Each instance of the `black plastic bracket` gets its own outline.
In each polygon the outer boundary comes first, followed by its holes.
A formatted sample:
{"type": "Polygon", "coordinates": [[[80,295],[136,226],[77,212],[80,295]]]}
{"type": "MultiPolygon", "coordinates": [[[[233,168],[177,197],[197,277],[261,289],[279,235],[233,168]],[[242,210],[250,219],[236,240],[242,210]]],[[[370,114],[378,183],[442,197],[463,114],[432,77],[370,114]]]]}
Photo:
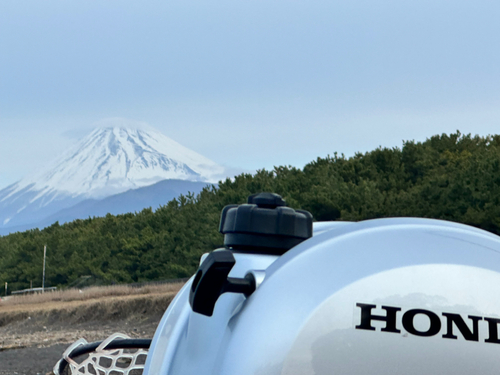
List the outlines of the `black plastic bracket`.
{"type": "Polygon", "coordinates": [[[208,316],[212,316],[215,305],[221,294],[228,292],[244,294],[247,298],[256,290],[256,285],[255,280],[252,274],[248,274],[243,278],[229,278],[228,276],[236,261],[231,251],[227,250],[217,250],[209,254],[199,268],[193,281],[190,292],[189,301],[193,311],[208,316]]]}

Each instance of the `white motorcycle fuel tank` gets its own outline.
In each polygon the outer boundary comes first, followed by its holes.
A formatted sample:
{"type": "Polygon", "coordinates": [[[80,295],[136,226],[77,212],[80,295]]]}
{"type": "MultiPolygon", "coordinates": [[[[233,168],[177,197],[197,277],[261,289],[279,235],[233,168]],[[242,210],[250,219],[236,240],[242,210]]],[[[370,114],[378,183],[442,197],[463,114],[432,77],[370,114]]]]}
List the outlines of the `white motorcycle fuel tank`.
{"type": "Polygon", "coordinates": [[[155,375],[235,375],[459,374],[499,374],[500,364],[500,237],[469,226],[437,220],[404,218],[371,220],[355,223],[330,222],[313,224],[310,213],[285,207],[281,197],[266,192],[249,198],[249,204],[226,207],[222,212],[221,231],[225,236],[225,247],[204,256],[199,269],[172,302],[159,325],[150,348],[144,374],[155,375]]]}

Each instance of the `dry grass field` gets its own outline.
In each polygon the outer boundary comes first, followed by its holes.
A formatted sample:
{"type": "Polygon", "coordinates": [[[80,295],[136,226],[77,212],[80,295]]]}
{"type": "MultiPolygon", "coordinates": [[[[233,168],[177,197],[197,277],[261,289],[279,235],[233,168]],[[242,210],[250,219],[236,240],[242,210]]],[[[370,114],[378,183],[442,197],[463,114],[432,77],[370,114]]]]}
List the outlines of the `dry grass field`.
{"type": "Polygon", "coordinates": [[[3,299],[0,303],[0,312],[11,306],[24,305],[42,305],[46,303],[59,302],[80,301],[84,301],[102,299],[109,297],[130,296],[160,294],[166,294],[177,293],[183,283],[167,283],[163,284],[147,285],[140,287],[133,287],[126,285],[116,285],[110,286],[92,287],[81,290],[77,289],[62,290],[28,295],[12,296],[3,299]]]}
{"type": "Polygon", "coordinates": [[[101,340],[115,332],[121,332],[133,337],[151,338],[162,315],[175,295],[182,288],[182,283],[172,284],[148,285],[143,287],[113,286],[50,292],[34,295],[11,297],[0,302],[0,374],[29,374],[46,373],[48,364],[53,366],[66,346],[82,337],[90,342],[101,340]],[[19,356],[26,356],[28,350],[34,353],[43,353],[43,359],[28,355],[29,359],[15,360],[19,356]],[[36,366],[44,367],[33,372],[36,366]],[[11,362],[7,364],[9,357],[11,362]],[[42,365],[43,360],[47,363],[42,365]]]}

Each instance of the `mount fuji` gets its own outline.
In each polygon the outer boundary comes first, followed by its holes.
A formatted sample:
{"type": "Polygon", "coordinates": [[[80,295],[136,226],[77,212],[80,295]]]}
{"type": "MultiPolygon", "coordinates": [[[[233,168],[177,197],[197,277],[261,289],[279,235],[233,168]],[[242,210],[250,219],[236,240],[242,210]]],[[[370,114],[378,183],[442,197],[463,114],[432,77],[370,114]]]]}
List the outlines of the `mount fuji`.
{"type": "MultiPolygon", "coordinates": [[[[203,156],[183,146],[155,130],[142,130],[116,126],[96,129],[50,164],[32,176],[28,176],[0,191],[0,229],[2,233],[36,227],[38,223],[49,220],[60,220],[57,213],[64,213],[64,221],[80,215],[101,216],[98,212],[94,214],[85,208],[85,201],[90,201],[95,208],[100,200],[115,201],[108,198],[114,195],[126,195],[130,191],[141,188],[141,197],[147,196],[143,189],[164,180],[172,180],[175,188],[171,189],[164,182],[161,186],[169,193],[164,203],[178,195],[190,191],[196,193],[209,183],[212,183],[223,177],[224,168],[203,156]],[[78,214],[71,214],[71,207],[77,207],[78,214]]],[[[158,201],[160,192],[156,186],[154,200],[158,201]]],[[[118,209],[115,203],[113,213],[128,212],[118,209]]]]}

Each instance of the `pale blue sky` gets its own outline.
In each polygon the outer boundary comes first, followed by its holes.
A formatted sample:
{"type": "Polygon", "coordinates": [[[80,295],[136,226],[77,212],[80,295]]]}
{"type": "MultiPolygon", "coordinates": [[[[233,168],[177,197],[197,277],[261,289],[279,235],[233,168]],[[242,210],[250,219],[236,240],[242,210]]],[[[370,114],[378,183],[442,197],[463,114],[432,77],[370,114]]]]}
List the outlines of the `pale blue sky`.
{"type": "Polygon", "coordinates": [[[496,1],[357,1],[251,1],[150,1],[111,0],[101,1],[32,0],[14,1],[0,2],[0,189],[39,168],[103,119],[119,117],[148,123],[173,139],[223,165],[249,170],[286,164],[301,166],[319,156],[323,157],[336,151],[351,155],[357,151],[367,151],[379,146],[401,146],[403,140],[422,140],[436,133],[459,131],[483,135],[500,132],[500,3],[496,1]]]}

